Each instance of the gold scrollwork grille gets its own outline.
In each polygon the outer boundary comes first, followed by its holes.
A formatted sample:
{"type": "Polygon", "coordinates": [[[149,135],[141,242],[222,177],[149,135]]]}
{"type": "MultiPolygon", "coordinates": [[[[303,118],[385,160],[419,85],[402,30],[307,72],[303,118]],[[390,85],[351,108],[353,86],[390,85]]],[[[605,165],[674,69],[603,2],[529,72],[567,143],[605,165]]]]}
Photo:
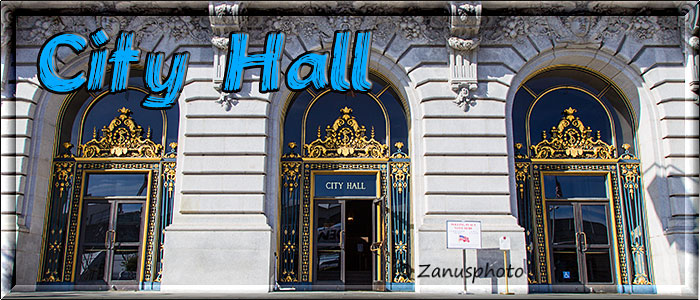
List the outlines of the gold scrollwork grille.
{"type": "Polygon", "coordinates": [[[326,133],[323,138],[319,127],[317,139],[308,144],[303,145],[305,155],[297,154],[296,143],[289,143],[289,150],[281,157],[280,168],[280,216],[278,244],[278,283],[283,284],[307,284],[313,282],[313,234],[312,230],[313,213],[311,185],[313,172],[322,171],[365,172],[370,171],[379,173],[380,198],[384,201],[381,206],[386,208],[378,218],[383,224],[377,224],[386,240],[379,250],[384,259],[380,259],[381,276],[389,289],[402,284],[410,284],[414,282],[413,275],[411,242],[410,193],[410,157],[402,151],[403,143],[399,142],[395,143],[396,153],[388,154],[389,146],[375,141],[372,129],[368,138],[365,126],[361,125],[352,114],[352,109],[346,107],[340,110],[341,115],[331,124],[326,127],[326,133]]]}
{"type": "Polygon", "coordinates": [[[151,140],[150,133],[143,137],[143,129],[131,118],[129,109],[123,108],[118,111],[119,115],[103,128],[101,136],[93,135],[93,139],[78,147],[79,151],[77,156],[71,153],[72,146],[69,142],[63,144],[63,150],[54,160],[46,214],[39,273],[37,279],[38,284],[74,283],[77,277],[75,273],[80,263],[77,258],[83,197],[85,187],[83,182],[87,173],[96,172],[143,172],[149,174],[149,192],[147,196],[144,230],[146,234],[141,246],[141,272],[138,277],[142,288],[151,289],[161,280],[162,258],[164,243],[163,229],[172,221],[172,204],[174,196],[176,157],[176,143],[170,143],[170,152],[164,153],[162,145],[156,144],[151,140]]]}
{"type": "Polygon", "coordinates": [[[525,228],[528,271],[528,280],[530,284],[551,284],[550,263],[547,250],[547,244],[544,224],[545,220],[543,186],[541,180],[543,172],[570,172],[580,174],[591,172],[608,174],[610,181],[610,189],[612,205],[613,236],[617,245],[616,252],[617,259],[614,268],[619,277],[619,285],[646,285],[653,284],[653,277],[651,271],[651,256],[648,245],[648,235],[639,160],[629,152],[630,145],[623,145],[624,153],[617,157],[617,148],[600,140],[599,133],[595,139],[590,136],[592,130],[574,115],[575,109],[569,108],[564,111],[564,116],[555,127],[552,127],[550,137],[543,131],[543,141],[530,147],[532,156],[521,152],[528,149],[520,144],[515,144],[515,177],[519,214],[519,223],[525,228]]]}

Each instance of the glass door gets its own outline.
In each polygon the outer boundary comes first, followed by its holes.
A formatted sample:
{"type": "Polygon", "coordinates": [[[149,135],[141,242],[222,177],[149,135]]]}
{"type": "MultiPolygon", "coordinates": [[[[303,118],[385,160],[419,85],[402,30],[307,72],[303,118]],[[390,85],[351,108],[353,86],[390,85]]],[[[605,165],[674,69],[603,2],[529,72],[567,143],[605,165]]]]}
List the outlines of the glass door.
{"type": "Polygon", "coordinates": [[[79,289],[136,289],[138,285],[138,275],[140,271],[140,248],[142,243],[143,223],[148,183],[148,174],[143,173],[121,174],[98,173],[96,174],[87,174],[84,192],[80,232],[78,276],[77,283],[79,289]]]}
{"type": "Polygon", "coordinates": [[[601,202],[555,202],[547,204],[547,220],[552,272],[553,292],[593,292],[606,291],[615,292],[613,267],[614,263],[611,248],[609,213],[609,204],[601,202]]]}
{"type": "Polygon", "coordinates": [[[375,254],[371,249],[375,241],[372,210],[373,200],[317,200],[315,207],[315,266],[314,273],[316,289],[335,290],[371,290],[373,286],[373,271],[375,267],[375,254]]]}
{"type": "Polygon", "coordinates": [[[343,290],[345,279],[345,254],[344,247],[345,223],[344,221],[345,217],[344,202],[335,200],[316,201],[314,214],[316,215],[314,224],[315,234],[315,265],[314,280],[319,289],[343,290]]]}

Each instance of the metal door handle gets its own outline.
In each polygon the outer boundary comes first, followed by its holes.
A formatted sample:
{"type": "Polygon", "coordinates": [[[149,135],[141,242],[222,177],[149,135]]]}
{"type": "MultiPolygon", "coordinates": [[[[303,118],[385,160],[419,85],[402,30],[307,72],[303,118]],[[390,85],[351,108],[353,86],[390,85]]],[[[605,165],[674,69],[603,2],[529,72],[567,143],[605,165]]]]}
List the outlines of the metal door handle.
{"type": "Polygon", "coordinates": [[[114,244],[115,242],[116,234],[115,230],[107,230],[105,233],[105,248],[106,248],[110,249],[114,244]]]}
{"type": "Polygon", "coordinates": [[[381,251],[380,250],[381,248],[384,242],[385,241],[379,241],[381,242],[376,242],[370,245],[370,251],[375,252],[381,251]]]}
{"type": "Polygon", "coordinates": [[[575,243],[577,251],[580,251],[581,250],[580,243],[580,232],[576,232],[575,235],[575,243]]]}
{"type": "Polygon", "coordinates": [[[583,237],[583,247],[582,251],[586,251],[588,250],[587,237],[585,233],[586,232],[581,232],[581,234],[583,237]]]}
{"type": "Polygon", "coordinates": [[[341,230],[340,235],[340,246],[342,250],[344,250],[345,240],[345,230],[341,230]]]}

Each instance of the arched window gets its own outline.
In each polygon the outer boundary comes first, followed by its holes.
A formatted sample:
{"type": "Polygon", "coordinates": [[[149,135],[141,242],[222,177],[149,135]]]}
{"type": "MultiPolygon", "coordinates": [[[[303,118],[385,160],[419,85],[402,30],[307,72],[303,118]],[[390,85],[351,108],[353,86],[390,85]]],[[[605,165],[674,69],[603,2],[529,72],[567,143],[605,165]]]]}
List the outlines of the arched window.
{"type": "Polygon", "coordinates": [[[283,140],[289,147],[281,159],[281,197],[280,201],[278,282],[283,285],[312,284],[312,288],[333,286],[348,289],[381,287],[396,290],[412,289],[413,271],[411,259],[410,200],[410,161],[407,146],[409,125],[405,103],[390,84],[379,76],[371,75],[372,87],[370,91],[363,93],[308,89],[291,95],[284,119],[283,140]]]}
{"type": "Polygon", "coordinates": [[[625,96],[615,84],[600,74],[578,66],[557,66],[541,70],[528,78],[519,86],[514,99],[512,113],[516,182],[519,222],[526,230],[530,284],[549,284],[554,289],[581,291],[592,289],[616,291],[618,285],[650,285],[652,281],[640,168],[636,153],[636,117],[625,96]]]}
{"type": "Polygon", "coordinates": [[[139,105],[148,93],[144,90],[140,70],[132,70],[127,90],[115,93],[105,90],[92,92],[82,89],[67,96],[61,108],[57,124],[51,182],[47,207],[40,271],[38,278],[39,284],[67,283],[91,289],[116,288],[154,288],[160,280],[163,237],[163,230],[171,220],[179,114],[178,105],[166,110],[150,110],[139,105]]]}

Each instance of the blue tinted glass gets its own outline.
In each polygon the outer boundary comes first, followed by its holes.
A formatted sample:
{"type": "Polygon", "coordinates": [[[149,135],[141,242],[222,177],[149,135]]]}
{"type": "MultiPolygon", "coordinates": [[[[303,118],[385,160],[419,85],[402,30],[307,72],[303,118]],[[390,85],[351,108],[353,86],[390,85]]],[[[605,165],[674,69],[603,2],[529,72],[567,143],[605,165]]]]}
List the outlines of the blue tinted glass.
{"type": "Polygon", "coordinates": [[[106,126],[116,117],[120,114],[118,110],[123,107],[130,109],[132,113],[131,116],[137,124],[141,126],[143,130],[143,137],[145,138],[150,127],[152,141],[162,145],[163,123],[164,119],[161,110],[151,110],[143,108],[139,105],[146,93],[134,90],[128,90],[120,93],[110,94],[103,97],[91,107],[84,121],[82,139],[81,143],[84,144],[93,138],[93,129],[97,134],[98,140],[102,134],[101,129],[106,126]]]}
{"type": "Polygon", "coordinates": [[[525,86],[526,86],[537,95],[538,95],[554,86],[574,86],[581,87],[592,92],[593,94],[597,94],[604,90],[609,84],[596,76],[588,72],[576,69],[564,68],[560,68],[541,73],[526,82],[525,86]]]}
{"type": "Polygon", "coordinates": [[[326,127],[333,124],[336,119],[341,116],[340,110],[346,106],[352,109],[352,114],[360,126],[365,126],[367,139],[371,137],[372,128],[374,128],[374,138],[381,143],[386,144],[386,126],[384,114],[378,103],[367,94],[349,93],[339,93],[329,92],[318,99],[310,108],[306,122],[306,130],[305,143],[308,144],[317,139],[320,127],[320,138],[323,139],[326,134],[326,127]]]}
{"type": "Polygon", "coordinates": [[[390,121],[391,137],[391,141],[389,146],[391,154],[397,150],[394,145],[398,142],[402,142],[404,145],[401,150],[408,155],[408,123],[406,119],[406,114],[404,111],[403,107],[398,99],[400,99],[396,93],[390,88],[381,95],[379,99],[382,101],[388,113],[390,121]]]}
{"type": "Polygon", "coordinates": [[[533,146],[542,140],[542,132],[545,131],[548,139],[551,138],[551,128],[557,126],[563,115],[563,111],[571,106],[577,110],[574,115],[580,119],[586,127],[591,127],[591,137],[596,138],[597,131],[600,131],[601,139],[611,145],[611,126],[605,110],[598,101],[586,93],[578,90],[570,89],[558,89],[550,92],[541,97],[532,109],[530,116],[530,141],[533,146]]]}
{"type": "Polygon", "coordinates": [[[102,173],[98,174],[87,174],[85,181],[87,188],[85,192],[85,196],[103,197],[106,196],[146,196],[148,191],[148,182],[147,178],[148,174],[144,173],[113,174],[109,173],[102,173]]]}
{"type": "Polygon", "coordinates": [[[305,91],[298,93],[293,101],[290,105],[284,121],[284,144],[283,153],[289,153],[288,143],[293,142],[299,146],[293,152],[300,155],[300,148],[302,147],[301,136],[302,119],[306,108],[312,99],[312,95],[305,91]]]}
{"type": "MultiPolygon", "coordinates": [[[[395,142],[402,142],[404,146],[401,151],[408,154],[408,124],[405,110],[397,93],[382,80],[375,76],[370,76],[373,86],[369,93],[348,92],[344,93],[326,92],[311,104],[314,96],[307,91],[303,91],[296,94],[287,111],[284,122],[284,148],[283,153],[289,153],[288,143],[293,142],[299,146],[294,152],[300,154],[300,148],[318,138],[319,128],[321,138],[325,138],[327,126],[332,124],[341,114],[340,109],[347,107],[352,109],[351,115],[355,117],[358,123],[365,126],[365,135],[370,138],[374,128],[374,139],[390,146],[389,154],[396,151],[395,142]],[[389,122],[391,141],[386,141],[386,120],[388,116],[389,122]],[[308,107],[304,141],[302,139],[303,118],[308,107]],[[383,105],[384,110],[374,97],[383,105]]],[[[325,91],[315,91],[314,94],[320,94],[325,91]]]]}
{"type": "Polygon", "coordinates": [[[607,198],[607,191],[606,187],[607,180],[605,175],[595,176],[556,175],[544,175],[544,183],[545,197],[548,199],[584,198],[607,198]]]}
{"type": "MultiPolygon", "coordinates": [[[[514,137],[514,143],[521,143],[525,147],[527,147],[526,132],[526,117],[527,111],[531,103],[534,99],[534,97],[524,89],[520,88],[517,92],[515,96],[516,100],[513,105],[513,110],[512,114],[514,117],[512,120],[513,131],[514,137]]],[[[521,154],[525,154],[524,152],[521,154]]]]}

